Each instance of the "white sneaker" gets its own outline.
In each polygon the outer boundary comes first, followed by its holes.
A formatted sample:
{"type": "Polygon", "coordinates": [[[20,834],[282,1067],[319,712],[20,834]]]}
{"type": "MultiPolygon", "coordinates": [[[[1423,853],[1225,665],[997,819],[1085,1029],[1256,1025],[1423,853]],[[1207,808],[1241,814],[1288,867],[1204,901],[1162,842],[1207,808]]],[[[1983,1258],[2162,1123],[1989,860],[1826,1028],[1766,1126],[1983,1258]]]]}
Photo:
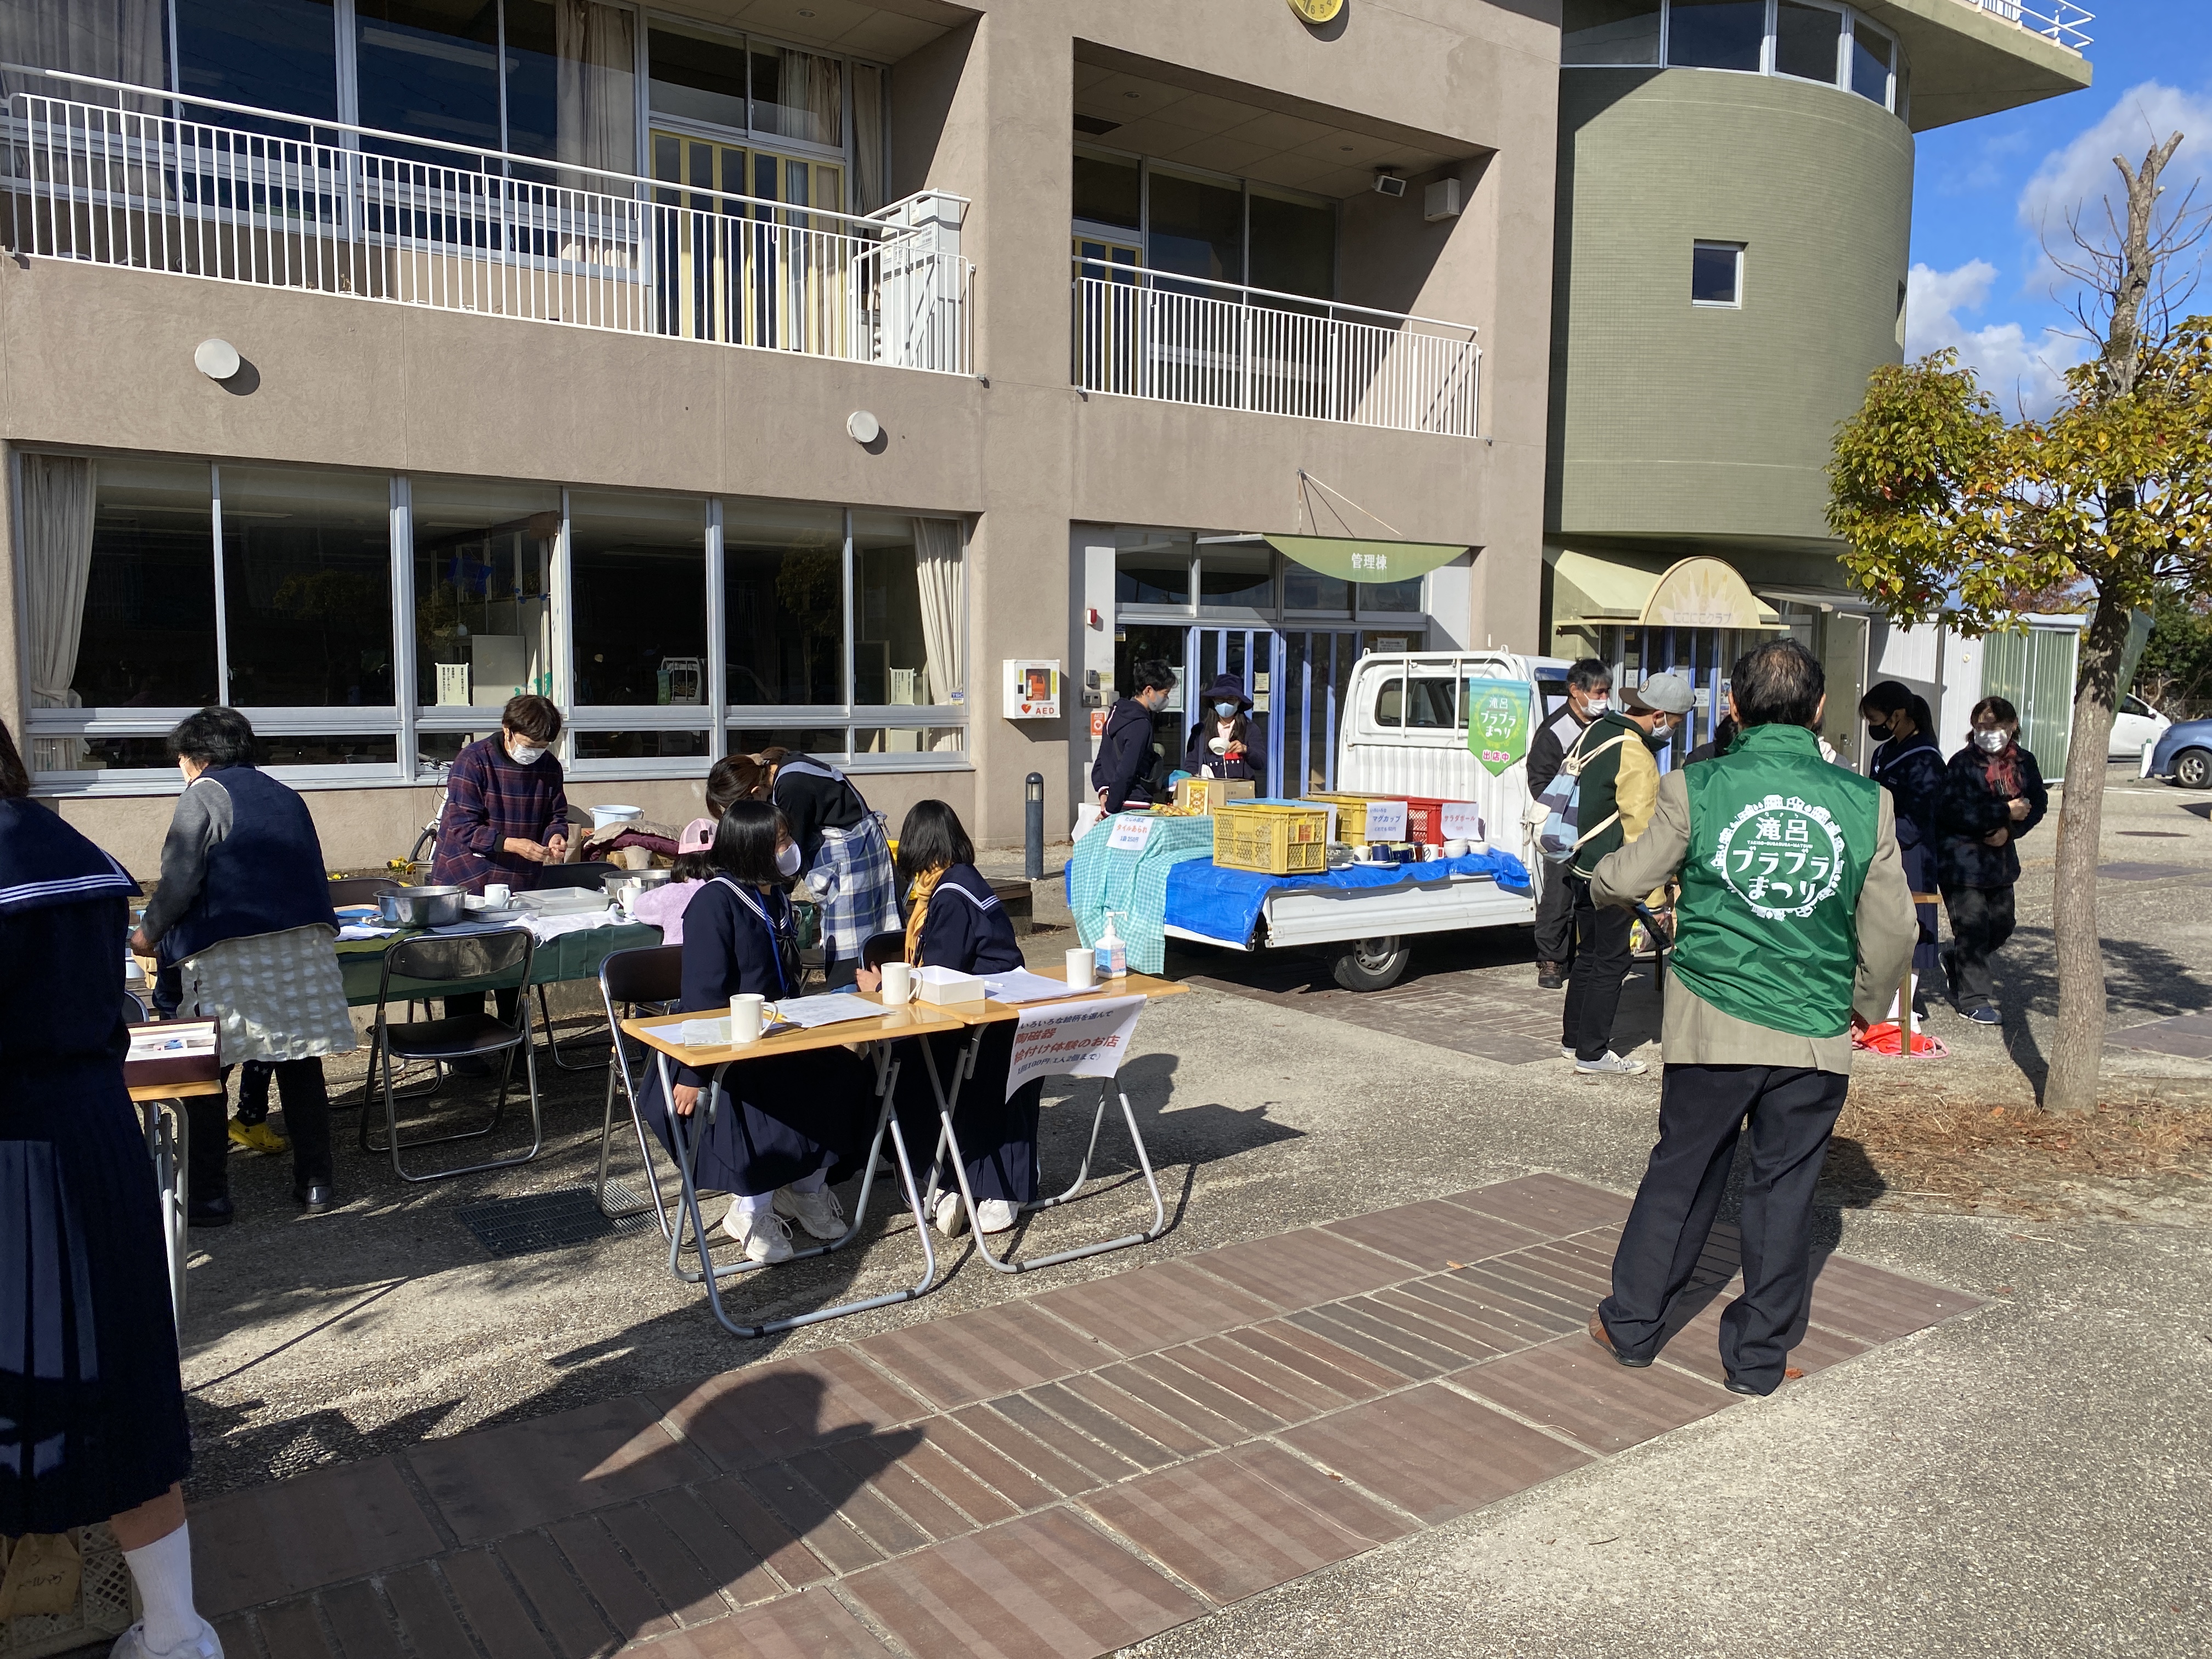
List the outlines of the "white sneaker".
{"type": "Polygon", "coordinates": [[[967,1221],[963,1198],[957,1190],[940,1193],[934,1201],[934,1223],[940,1234],[947,1237],[956,1237],[966,1231],[967,1221]]]}
{"type": "Polygon", "coordinates": [[[978,1206],[978,1220],[981,1231],[986,1234],[1000,1234],[1009,1231],[1014,1226],[1019,1213],[1018,1206],[1009,1200],[992,1199],[981,1201],[978,1206]]]}
{"type": "Polygon", "coordinates": [[[1577,1073],[1595,1075],[1627,1075],[1641,1073],[1648,1069],[1644,1061],[1631,1059],[1626,1059],[1609,1050],[1595,1060],[1576,1060],[1577,1073]]]}
{"type": "Polygon", "coordinates": [[[811,1193],[799,1193],[787,1187],[778,1189],[772,1199],[775,1213],[797,1222],[805,1231],[817,1240],[834,1240],[842,1237],[848,1230],[844,1212],[837,1197],[826,1186],[811,1193]]]}
{"type": "Polygon", "coordinates": [[[144,1644],[143,1623],[135,1623],[119,1637],[111,1650],[109,1659],[223,1659],[223,1648],[215,1631],[203,1619],[198,1635],[158,1654],[144,1644]]]}
{"type": "Polygon", "coordinates": [[[734,1200],[720,1226],[725,1234],[741,1247],[747,1260],[773,1265],[788,1261],[793,1255],[788,1226],[772,1209],[745,1211],[734,1200]]]}
{"type": "Polygon", "coordinates": [[[1565,1060],[1574,1060],[1578,1057],[1576,1048],[1571,1045],[1563,1043],[1560,1048],[1560,1057],[1565,1060]]]}

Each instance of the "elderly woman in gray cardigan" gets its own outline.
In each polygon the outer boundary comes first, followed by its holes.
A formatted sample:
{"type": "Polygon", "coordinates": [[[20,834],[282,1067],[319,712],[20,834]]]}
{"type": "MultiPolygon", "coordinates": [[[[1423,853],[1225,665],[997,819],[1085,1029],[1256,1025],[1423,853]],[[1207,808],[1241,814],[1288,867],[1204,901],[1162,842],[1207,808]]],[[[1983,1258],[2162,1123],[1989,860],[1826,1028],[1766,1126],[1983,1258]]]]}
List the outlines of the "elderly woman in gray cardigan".
{"type": "MultiPolygon", "coordinates": [[[[255,768],[253,729],[237,711],[216,707],[188,716],[170,735],[169,745],[187,782],[163,847],[161,881],[132,944],[178,966],[181,981],[180,1016],[216,1020],[223,1066],[252,1060],[271,1063],[291,1140],[296,1200],[309,1214],[327,1211],[334,1202],[328,1099],[320,1060],[356,1047],[333,943],[337,930],[319,841],[306,805],[296,793],[255,768]]],[[[196,1225],[223,1225],[233,1214],[227,1182],[227,1102],[218,1097],[191,1103],[188,1218],[196,1225]]]]}

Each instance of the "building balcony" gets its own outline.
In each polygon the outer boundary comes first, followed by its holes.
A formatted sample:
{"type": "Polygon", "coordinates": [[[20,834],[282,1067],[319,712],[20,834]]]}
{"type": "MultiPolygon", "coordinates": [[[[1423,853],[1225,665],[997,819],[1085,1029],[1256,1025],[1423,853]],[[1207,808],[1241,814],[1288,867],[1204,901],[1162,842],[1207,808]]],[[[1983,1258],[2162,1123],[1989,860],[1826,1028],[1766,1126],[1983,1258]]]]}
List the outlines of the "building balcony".
{"type": "Polygon", "coordinates": [[[865,216],[843,213],[573,165],[98,80],[3,66],[67,85],[70,97],[21,91],[0,101],[0,244],[19,257],[85,262],[252,286],[961,375],[973,374],[972,266],[958,252],[964,200],[939,192],[920,193],[865,216]]]}
{"type": "Polygon", "coordinates": [[[2078,53],[2094,42],[2083,27],[2094,21],[2094,15],[2069,0],[1962,0],[1965,3],[2018,25],[2078,53]]]}
{"type": "Polygon", "coordinates": [[[1469,438],[1477,436],[1480,355],[1474,326],[1164,272],[1085,257],[1073,262],[1073,383],[1090,392],[1469,438]]]}

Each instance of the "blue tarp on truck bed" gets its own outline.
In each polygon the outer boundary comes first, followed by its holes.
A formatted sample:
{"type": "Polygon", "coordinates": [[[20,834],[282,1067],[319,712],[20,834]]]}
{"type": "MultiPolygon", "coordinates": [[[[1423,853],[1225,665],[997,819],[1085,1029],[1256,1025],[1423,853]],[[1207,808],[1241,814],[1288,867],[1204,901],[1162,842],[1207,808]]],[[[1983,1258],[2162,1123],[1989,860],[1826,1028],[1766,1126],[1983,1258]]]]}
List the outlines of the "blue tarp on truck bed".
{"type": "Polygon", "coordinates": [[[1223,868],[1204,860],[1178,863],[1167,871],[1164,923],[1212,939],[1249,945],[1267,896],[1277,892],[1313,888],[1350,890],[1444,884],[1450,877],[1487,876],[1503,888],[1523,894],[1529,890],[1529,874],[1520,860],[1510,854],[1495,850],[1457,858],[1389,866],[1352,866],[1318,874],[1282,876],[1223,868]]]}

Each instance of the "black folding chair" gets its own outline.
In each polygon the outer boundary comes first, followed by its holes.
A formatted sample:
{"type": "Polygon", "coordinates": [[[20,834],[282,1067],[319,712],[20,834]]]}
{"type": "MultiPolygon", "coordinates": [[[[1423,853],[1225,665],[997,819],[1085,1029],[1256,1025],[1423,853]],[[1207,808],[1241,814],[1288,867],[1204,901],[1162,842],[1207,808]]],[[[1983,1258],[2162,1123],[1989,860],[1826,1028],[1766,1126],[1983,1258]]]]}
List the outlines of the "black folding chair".
{"type": "Polygon", "coordinates": [[[387,1126],[387,1140],[382,1146],[372,1143],[364,1111],[360,1144],[365,1152],[389,1152],[397,1175],[411,1182],[519,1165],[533,1159],[543,1147],[543,1121],[536,1078],[527,990],[534,960],[535,939],[526,928],[516,927],[471,934],[417,936],[394,943],[383,957],[375,1020],[376,1049],[387,1126]],[[392,1061],[477,1059],[502,1054],[498,1091],[490,1119],[483,1127],[402,1141],[398,1132],[392,1061]],[[493,1133],[502,1119],[515,1051],[520,1048],[525,1059],[533,1139],[529,1150],[517,1156],[419,1175],[408,1173],[400,1159],[402,1150],[477,1139],[493,1133]],[[388,1004],[394,979],[471,988],[520,988],[512,1024],[489,1012],[389,1024],[388,1004]]]}
{"type": "MultiPolygon", "coordinates": [[[[648,1206],[641,1200],[620,1209],[609,1209],[606,1196],[617,1081],[627,1102],[639,1147],[645,1181],[665,1240],[672,1237],[673,1222],[659,1186],[652,1152],[653,1135],[643,1122],[638,1096],[640,1077],[633,1076],[629,1055],[620,1036],[620,1019],[671,1012],[681,997],[682,946],[641,947],[611,953],[603,960],[599,976],[603,1004],[613,1040],[594,1188],[595,1202],[612,1219],[641,1213],[648,1206]]],[[[647,1065],[650,1052],[641,1048],[637,1055],[641,1068],[647,1065]]]]}
{"type": "MultiPolygon", "coordinates": [[[[329,898],[334,908],[375,903],[384,893],[404,890],[406,884],[389,876],[349,877],[329,882],[329,898]]],[[[366,1109],[373,1095],[377,1066],[377,1048],[373,1036],[359,1100],[331,1100],[333,1109],[355,1104],[366,1109]]],[[[443,1075],[434,1066],[428,1085],[398,1090],[398,1099],[418,1098],[436,1092],[443,1075]]]]}
{"type": "MultiPolygon", "coordinates": [[[[622,871],[623,867],[605,860],[544,866],[535,890],[543,891],[554,889],[582,889],[604,891],[606,877],[622,871]]],[[[605,1062],[571,1062],[564,1059],[553,1035],[547,988],[540,984],[536,992],[546,1048],[556,1069],[578,1072],[597,1069],[605,1062]]],[[[609,1030],[611,1043],[617,1028],[610,1024],[609,1030]]]]}

